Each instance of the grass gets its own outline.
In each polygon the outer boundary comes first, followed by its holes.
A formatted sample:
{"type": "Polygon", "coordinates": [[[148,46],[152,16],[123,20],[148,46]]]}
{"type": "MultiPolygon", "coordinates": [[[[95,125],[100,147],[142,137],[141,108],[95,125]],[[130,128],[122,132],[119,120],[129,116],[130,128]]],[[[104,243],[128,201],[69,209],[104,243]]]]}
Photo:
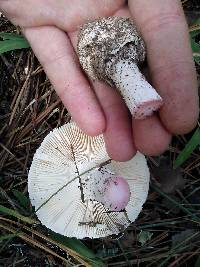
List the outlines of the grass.
{"type": "Polygon", "coordinates": [[[187,143],[185,147],[181,152],[176,159],[174,163],[174,168],[176,168],[180,166],[189,158],[192,153],[200,144],[200,130],[199,125],[192,137],[187,143]]]}
{"type": "MultiPolygon", "coordinates": [[[[181,152],[177,158],[174,163],[174,168],[176,168],[180,166],[189,158],[192,153],[200,144],[200,128],[198,124],[196,131],[195,132],[189,141],[186,145],[182,152],[181,152]]],[[[195,60],[196,64],[200,65],[200,46],[199,39],[197,42],[197,39],[200,35],[200,17],[190,28],[189,32],[190,32],[191,47],[192,47],[194,62],[195,60]]]]}
{"type": "Polygon", "coordinates": [[[196,41],[196,38],[199,36],[200,32],[200,17],[190,28],[190,33],[191,45],[193,52],[193,56],[195,61],[199,66],[200,64],[200,46],[199,42],[196,41]]]}
{"type": "Polygon", "coordinates": [[[0,54],[4,54],[3,53],[19,49],[27,48],[30,47],[29,44],[23,36],[18,34],[8,33],[0,32],[0,54]]]}
{"type": "MultiPolygon", "coordinates": [[[[170,163],[171,169],[176,168],[177,174],[182,176],[185,181],[183,188],[176,187],[175,192],[166,193],[153,175],[148,199],[138,219],[121,235],[98,240],[85,240],[81,241],[61,236],[50,231],[39,223],[30,204],[27,191],[27,175],[34,152],[49,131],[69,121],[70,117],[52,88],[42,69],[32,52],[28,49],[21,49],[28,47],[27,42],[20,36],[12,33],[17,31],[6,19],[1,17],[0,22],[0,52],[0,67],[1,71],[0,92],[0,266],[83,266],[162,266],[199,266],[200,258],[199,240],[200,200],[200,187],[199,126],[189,135],[174,137],[170,148],[163,156],[167,158],[170,163]],[[13,32],[5,35],[4,31],[13,32]]],[[[197,20],[194,25],[190,27],[191,42],[198,75],[200,74],[199,60],[200,20],[197,20]]],[[[149,165],[151,169],[159,165],[160,158],[149,158],[149,165]]],[[[187,0],[184,5],[189,8],[191,1],[187,0]]]]}

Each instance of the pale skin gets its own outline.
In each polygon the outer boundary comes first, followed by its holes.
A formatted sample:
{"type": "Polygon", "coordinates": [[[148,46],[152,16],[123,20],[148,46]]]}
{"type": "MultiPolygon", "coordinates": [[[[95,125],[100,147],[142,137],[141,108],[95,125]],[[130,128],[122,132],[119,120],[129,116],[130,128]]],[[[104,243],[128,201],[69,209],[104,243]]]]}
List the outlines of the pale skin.
{"type": "Polygon", "coordinates": [[[170,142],[172,134],[184,134],[193,129],[197,122],[199,110],[196,75],[188,37],[188,31],[180,1],[176,0],[132,0],[128,1],[120,0],[58,0],[0,0],[0,10],[16,25],[20,26],[34,51],[61,100],[81,129],[86,133],[93,136],[103,133],[109,155],[115,160],[124,161],[130,159],[138,150],[147,155],[158,155],[166,150],[170,142]],[[152,83],[165,102],[158,115],[154,115],[144,120],[135,120],[131,118],[123,101],[117,92],[103,83],[96,81],[89,81],[81,69],[76,54],[77,37],[79,26],[88,21],[99,17],[116,15],[133,17],[147,45],[147,59],[152,83]]]}

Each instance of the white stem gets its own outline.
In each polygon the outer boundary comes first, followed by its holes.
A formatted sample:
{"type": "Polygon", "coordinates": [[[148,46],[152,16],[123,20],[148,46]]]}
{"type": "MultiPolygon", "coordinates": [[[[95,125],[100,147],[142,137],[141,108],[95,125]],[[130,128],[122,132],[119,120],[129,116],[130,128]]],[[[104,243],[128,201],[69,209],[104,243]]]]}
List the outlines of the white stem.
{"type": "Polygon", "coordinates": [[[162,99],[153,87],[146,81],[144,76],[141,73],[137,65],[129,60],[118,60],[116,64],[112,68],[112,76],[110,77],[113,81],[123,97],[126,103],[126,104],[134,118],[138,119],[142,119],[146,117],[151,115],[155,111],[162,105],[162,99]]]}

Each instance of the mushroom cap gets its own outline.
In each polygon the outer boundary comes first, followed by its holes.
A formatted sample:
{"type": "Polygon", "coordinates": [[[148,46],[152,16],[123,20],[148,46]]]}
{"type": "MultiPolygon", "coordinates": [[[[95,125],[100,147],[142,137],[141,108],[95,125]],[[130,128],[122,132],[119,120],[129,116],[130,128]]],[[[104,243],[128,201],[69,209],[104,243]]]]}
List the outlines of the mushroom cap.
{"type": "Polygon", "coordinates": [[[103,18],[84,24],[80,30],[78,39],[77,50],[79,57],[80,63],[82,66],[83,70],[87,73],[90,78],[103,80],[107,82],[111,85],[113,85],[113,81],[109,78],[111,73],[105,73],[110,71],[110,67],[116,60],[121,59],[130,59],[136,63],[143,62],[145,58],[145,45],[134,23],[130,18],[116,17],[109,17],[107,18],[103,18]]]}
{"type": "Polygon", "coordinates": [[[69,123],[54,130],[47,135],[40,146],[37,150],[33,158],[28,177],[28,189],[31,202],[35,207],[36,213],[39,219],[45,226],[58,233],[70,237],[75,237],[81,239],[86,237],[93,238],[103,237],[121,232],[132,222],[137,218],[147,197],[149,185],[149,171],[145,157],[139,152],[130,161],[124,162],[108,161],[109,157],[106,151],[103,135],[92,137],[88,136],[81,131],[75,123],[69,123]],[[115,212],[111,211],[95,198],[94,189],[104,183],[112,175],[116,177],[123,177],[127,181],[130,191],[130,200],[123,211],[115,212]]]}

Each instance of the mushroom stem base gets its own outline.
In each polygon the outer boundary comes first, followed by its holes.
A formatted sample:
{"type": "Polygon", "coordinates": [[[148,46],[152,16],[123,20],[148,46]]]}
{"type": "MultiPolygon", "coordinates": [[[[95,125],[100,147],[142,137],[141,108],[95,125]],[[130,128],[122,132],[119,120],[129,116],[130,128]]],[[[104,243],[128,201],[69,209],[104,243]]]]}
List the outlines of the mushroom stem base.
{"type": "Polygon", "coordinates": [[[105,166],[100,169],[101,170],[98,169],[92,170],[89,175],[89,178],[87,178],[83,182],[84,186],[83,187],[85,190],[85,198],[88,199],[87,191],[88,192],[90,192],[89,197],[89,199],[102,203],[105,207],[111,211],[120,211],[124,209],[127,205],[130,199],[130,190],[129,185],[125,178],[122,177],[114,173],[110,169],[105,166]]]}
{"type": "Polygon", "coordinates": [[[162,104],[162,99],[156,91],[146,80],[144,76],[140,71],[136,63],[132,62],[129,60],[118,60],[111,68],[109,72],[110,73],[110,77],[114,83],[117,88],[120,92],[124,99],[128,108],[135,119],[143,119],[151,115],[155,111],[159,109],[162,104]]]}

